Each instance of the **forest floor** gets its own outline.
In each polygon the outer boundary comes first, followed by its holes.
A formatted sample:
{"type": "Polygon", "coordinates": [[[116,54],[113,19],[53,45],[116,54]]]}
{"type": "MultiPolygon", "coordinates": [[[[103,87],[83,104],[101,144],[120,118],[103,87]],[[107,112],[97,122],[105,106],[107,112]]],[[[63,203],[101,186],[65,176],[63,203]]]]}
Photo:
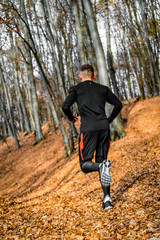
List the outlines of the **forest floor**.
{"type": "MultiPolygon", "coordinates": [[[[111,143],[111,145],[108,158],[111,160],[112,164],[111,172],[112,176],[111,189],[111,196],[114,207],[110,210],[103,210],[101,206],[103,196],[97,172],[93,173],[85,174],[80,170],[77,151],[68,158],[64,158],[64,149],[60,132],[53,133],[47,124],[43,125],[43,131],[45,139],[38,144],[33,146],[35,138],[33,134],[27,135],[20,133],[19,138],[21,148],[16,150],[13,139],[7,138],[8,148],[5,142],[0,141],[0,213],[1,217],[0,228],[0,239],[13,239],[17,240],[40,239],[48,240],[53,239],[75,240],[96,239],[108,239],[113,240],[120,239],[124,240],[127,239],[132,240],[141,239],[156,240],[160,239],[160,210],[158,202],[160,198],[160,190],[159,186],[160,180],[159,168],[160,164],[160,97],[153,98],[135,102],[135,99],[123,102],[123,108],[121,114],[123,118],[127,119],[125,126],[126,136],[122,139],[111,143]]],[[[77,139],[75,141],[76,149],[78,146],[77,139]]],[[[79,123],[76,124],[78,129],[79,123]]]]}

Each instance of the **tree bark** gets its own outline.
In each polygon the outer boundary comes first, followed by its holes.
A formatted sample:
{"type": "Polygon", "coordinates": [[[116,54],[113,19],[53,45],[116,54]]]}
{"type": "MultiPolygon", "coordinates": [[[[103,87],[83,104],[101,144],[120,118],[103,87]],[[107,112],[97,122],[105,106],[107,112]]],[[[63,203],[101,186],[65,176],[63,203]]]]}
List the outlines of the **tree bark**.
{"type": "Polygon", "coordinates": [[[93,43],[96,55],[97,61],[98,71],[100,82],[101,84],[106,85],[110,88],[110,84],[108,76],[108,73],[106,68],[105,57],[102,45],[98,31],[94,14],[91,2],[89,1],[91,0],[83,0],[83,3],[85,11],[87,16],[88,24],[90,32],[90,33],[93,43]]]}
{"type": "Polygon", "coordinates": [[[119,96],[118,89],[116,81],[115,71],[113,67],[113,57],[111,49],[111,45],[110,32],[109,13],[108,1],[103,0],[103,6],[104,4],[106,14],[105,15],[105,26],[107,42],[107,61],[109,72],[113,87],[114,92],[117,96],[117,97],[119,96]]]}
{"type": "MultiPolygon", "coordinates": [[[[10,104],[9,99],[8,93],[5,81],[2,68],[1,63],[0,64],[0,76],[2,83],[2,84],[4,91],[7,104],[7,107],[10,121],[12,133],[15,141],[16,147],[17,149],[20,148],[20,145],[17,137],[15,125],[14,124],[13,115],[12,113],[10,104]]],[[[2,62],[2,59],[1,60],[2,62]]]]}
{"type": "Polygon", "coordinates": [[[22,11],[25,22],[25,26],[28,34],[27,35],[26,43],[30,48],[34,56],[39,69],[40,74],[46,96],[48,103],[49,103],[53,118],[57,126],[59,126],[60,129],[62,134],[65,148],[67,157],[71,152],[67,136],[64,126],[60,120],[59,119],[54,105],[52,101],[53,94],[52,93],[50,85],[43,69],[36,49],[35,46],[31,33],[29,25],[27,19],[27,17],[24,4],[22,0],[21,1],[22,11]]]}
{"type": "Polygon", "coordinates": [[[139,5],[141,13],[143,28],[144,33],[144,37],[147,48],[149,60],[150,69],[152,80],[153,86],[152,84],[153,88],[153,95],[157,95],[156,84],[157,83],[158,83],[159,89],[159,95],[160,93],[160,80],[158,72],[158,69],[156,68],[156,64],[154,60],[154,57],[151,45],[149,39],[148,34],[148,30],[147,21],[145,13],[145,1],[143,0],[139,0],[139,5]]]}
{"type": "MultiPolygon", "coordinates": [[[[26,59],[28,64],[27,65],[27,74],[28,82],[30,82],[30,84],[31,90],[30,88],[31,93],[32,109],[33,114],[34,118],[35,125],[36,141],[36,142],[40,142],[43,138],[40,122],[39,112],[38,109],[38,105],[36,89],[35,82],[33,74],[33,70],[32,59],[31,51],[28,45],[25,42],[26,55],[26,59]]],[[[24,2],[21,0],[21,9],[25,23],[27,24],[25,25],[24,23],[24,33],[26,37],[26,39],[30,40],[30,35],[26,26],[30,26],[29,25],[27,17],[25,10],[24,2]]]]}
{"type": "MultiPolygon", "coordinates": [[[[97,61],[98,70],[100,82],[101,84],[106,85],[110,88],[111,88],[108,76],[108,73],[106,68],[105,57],[102,45],[98,31],[94,14],[91,2],[89,1],[91,0],[83,0],[83,3],[85,11],[87,16],[88,24],[90,32],[95,50],[97,61]]],[[[116,135],[120,138],[124,137],[125,135],[123,127],[119,119],[117,119],[112,123],[114,130],[110,129],[113,131],[117,132],[118,133],[114,135],[116,135]]],[[[108,116],[111,111],[111,106],[107,104],[106,111],[106,112],[108,116]]]]}
{"type": "Polygon", "coordinates": [[[99,81],[98,69],[97,64],[95,50],[93,45],[90,33],[87,22],[87,20],[86,16],[84,12],[84,8],[82,2],[82,0],[78,0],[78,5],[79,15],[81,19],[82,23],[82,32],[84,41],[85,49],[85,53],[87,57],[88,62],[92,64],[93,65],[96,78],[95,79],[96,82],[100,82],[99,81]]]}
{"type": "MultiPolygon", "coordinates": [[[[63,74],[64,70],[63,71],[61,66],[62,64],[63,66],[63,61],[61,57],[58,35],[54,26],[54,23],[53,23],[51,14],[48,2],[45,0],[41,0],[41,4],[43,5],[43,9],[46,23],[47,26],[49,31],[47,32],[48,34],[48,36],[51,42],[51,48],[52,46],[54,64],[56,64],[56,69],[57,73],[58,81],[60,85],[60,90],[61,88],[63,100],[65,100],[66,96],[66,92],[64,80],[63,74]],[[59,62],[56,55],[55,46],[55,45],[57,46],[59,58],[59,62]],[[51,27],[47,19],[47,15],[50,19],[51,27]],[[60,63],[61,60],[61,64],[60,63]]],[[[77,136],[77,132],[74,125],[75,124],[69,123],[69,130],[71,134],[70,136],[74,136],[76,134],[77,136]]],[[[72,138],[72,147],[71,152],[73,148],[74,150],[74,142],[72,138]]]]}
{"type": "MultiPolygon", "coordinates": [[[[16,49],[13,42],[13,37],[11,31],[10,34],[10,38],[12,50],[13,55],[12,53],[13,60],[14,74],[15,89],[17,93],[17,98],[19,105],[20,111],[20,115],[22,115],[21,118],[24,122],[24,128],[22,125],[22,129],[26,131],[28,135],[30,132],[31,134],[31,130],[30,129],[28,117],[25,105],[23,99],[22,94],[20,89],[20,85],[18,71],[18,60],[19,62],[18,56],[16,52],[16,49]]],[[[23,122],[20,124],[23,125],[23,122]]]]}
{"type": "MultiPolygon", "coordinates": [[[[136,33],[135,24],[133,22],[133,18],[131,13],[130,4],[127,0],[125,1],[126,3],[130,19],[130,31],[131,37],[135,43],[135,47],[134,49],[137,55],[139,68],[139,76],[136,71],[136,73],[138,86],[139,88],[139,92],[140,98],[141,96],[144,100],[145,99],[144,86],[143,75],[142,68],[143,70],[143,65],[142,60],[141,60],[143,56],[143,52],[140,45],[138,37],[136,33]]],[[[134,4],[132,1],[132,5],[134,4]]]]}
{"type": "MultiPolygon", "coordinates": [[[[136,7],[135,0],[131,1],[132,10],[135,18],[136,28],[138,29],[139,37],[140,38],[136,38],[136,41],[138,41],[139,48],[137,45],[137,50],[140,55],[140,58],[142,63],[143,75],[142,73],[144,83],[146,84],[147,91],[149,95],[152,95],[152,90],[150,82],[151,82],[151,75],[150,68],[148,68],[149,63],[148,58],[148,51],[146,45],[144,41],[144,35],[140,26],[142,25],[139,22],[139,17],[137,15],[137,11],[136,7]]],[[[142,88],[142,84],[140,81],[140,85],[142,88]]]]}
{"type": "Polygon", "coordinates": [[[80,64],[82,65],[86,63],[87,61],[86,55],[84,51],[84,41],[82,32],[82,28],[80,22],[78,9],[77,0],[72,0],[71,2],[72,12],[74,19],[74,23],[76,31],[77,37],[78,52],[79,54],[80,60],[80,64]]]}

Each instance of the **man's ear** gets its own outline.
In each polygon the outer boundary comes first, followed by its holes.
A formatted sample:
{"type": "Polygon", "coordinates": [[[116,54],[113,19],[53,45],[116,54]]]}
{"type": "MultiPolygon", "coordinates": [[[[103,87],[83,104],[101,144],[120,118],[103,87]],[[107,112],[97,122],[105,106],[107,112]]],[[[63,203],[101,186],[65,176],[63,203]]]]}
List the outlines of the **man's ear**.
{"type": "Polygon", "coordinates": [[[82,80],[82,75],[80,74],[78,75],[80,80],[82,80]]]}
{"type": "Polygon", "coordinates": [[[95,80],[96,76],[94,73],[94,78],[95,80]]]}

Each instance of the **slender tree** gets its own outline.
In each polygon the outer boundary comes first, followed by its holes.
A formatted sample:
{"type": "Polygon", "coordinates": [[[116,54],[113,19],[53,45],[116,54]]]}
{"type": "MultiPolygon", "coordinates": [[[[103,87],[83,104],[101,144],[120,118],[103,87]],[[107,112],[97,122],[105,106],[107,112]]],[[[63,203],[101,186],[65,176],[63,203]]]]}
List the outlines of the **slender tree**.
{"type": "Polygon", "coordinates": [[[105,11],[105,26],[106,32],[107,48],[107,61],[110,77],[113,86],[114,92],[117,96],[119,96],[118,89],[116,81],[115,71],[113,65],[113,57],[111,49],[111,45],[110,30],[109,14],[109,10],[108,1],[103,0],[103,4],[105,11]]]}
{"type": "MultiPolygon", "coordinates": [[[[2,69],[3,60],[2,56],[1,55],[0,68],[0,77],[4,91],[5,96],[7,105],[8,115],[9,115],[10,129],[12,132],[12,134],[14,138],[17,149],[20,148],[20,145],[17,137],[15,125],[12,111],[10,103],[9,96],[6,84],[6,81],[4,76],[3,67],[2,69]]],[[[2,102],[1,100],[1,104],[2,106],[2,102]]]]}
{"type": "MultiPolygon", "coordinates": [[[[86,14],[87,15],[88,23],[89,28],[92,39],[94,46],[96,54],[98,70],[100,83],[106,85],[110,88],[111,87],[110,84],[106,67],[104,51],[102,45],[97,27],[95,18],[91,2],[88,0],[87,1],[83,0],[83,3],[86,14]]],[[[113,136],[112,139],[115,139],[115,137],[119,137],[120,138],[124,136],[125,135],[123,127],[121,122],[120,119],[117,118],[112,124],[113,125],[112,129],[111,129],[113,133],[112,136],[113,136]]],[[[111,111],[111,107],[108,105],[106,109],[107,114],[108,116],[111,111]]]]}

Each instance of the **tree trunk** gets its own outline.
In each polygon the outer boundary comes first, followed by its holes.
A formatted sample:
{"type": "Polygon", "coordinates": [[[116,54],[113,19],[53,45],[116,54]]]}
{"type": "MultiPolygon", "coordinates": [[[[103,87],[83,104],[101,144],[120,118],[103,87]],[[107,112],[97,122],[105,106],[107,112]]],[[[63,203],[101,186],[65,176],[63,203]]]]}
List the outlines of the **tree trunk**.
{"type": "MultiPolygon", "coordinates": [[[[108,77],[108,73],[106,67],[105,61],[105,57],[102,45],[98,31],[94,14],[91,2],[89,1],[91,0],[83,0],[83,3],[86,14],[87,15],[88,23],[89,28],[93,43],[95,50],[97,61],[98,70],[99,74],[100,83],[104,85],[107,85],[110,89],[110,83],[108,77]]],[[[118,119],[112,123],[114,128],[114,131],[116,131],[120,139],[121,138],[125,136],[125,135],[122,124],[121,123],[119,119],[118,119]]],[[[111,111],[111,108],[109,104],[106,109],[107,114],[108,116],[111,111]]]]}
{"type": "MultiPolygon", "coordinates": [[[[143,54],[143,52],[140,45],[138,37],[136,33],[135,24],[134,25],[133,20],[130,7],[130,4],[127,0],[125,1],[128,9],[130,20],[130,33],[132,37],[133,41],[135,41],[135,47],[134,49],[137,55],[139,67],[138,70],[139,68],[139,76],[137,73],[138,72],[136,72],[138,84],[139,89],[139,93],[140,97],[145,98],[144,89],[143,75],[142,71],[143,67],[142,60],[141,61],[143,54]]],[[[134,3],[131,4],[134,5],[134,3]]]]}
{"type": "Polygon", "coordinates": [[[10,122],[11,126],[12,133],[15,141],[16,147],[17,149],[21,147],[20,146],[17,136],[15,127],[12,113],[10,104],[9,99],[8,93],[4,77],[2,67],[0,62],[0,76],[2,83],[4,91],[7,104],[7,107],[9,115],[10,122]]]}
{"type": "MultiPolygon", "coordinates": [[[[48,9],[49,7],[46,0],[39,0],[41,1],[44,17],[44,18],[46,25],[46,29],[47,35],[51,44],[51,45],[53,56],[54,67],[55,67],[57,75],[59,86],[61,92],[63,97],[63,99],[65,99],[66,93],[65,94],[64,82],[63,82],[61,70],[59,62],[57,56],[55,46],[56,45],[55,43],[57,40],[57,34],[54,28],[54,27],[53,23],[51,26],[48,20],[48,17],[51,23],[52,21],[52,19],[48,9]],[[55,39],[56,36],[56,41],[55,39]],[[52,29],[51,27],[52,25],[52,29]],[[53,34],[54,32],[54,36],[53,34]]],[[[59,53],[59,49],[58,49],[58,53],[59,53]]],[[[58,47],[58,45],[57,44],[57,49],[58,47]]]]}
{"type": "Polygon", "coordinates": [[[97,61],[98,71],[100,82],[101,84],[106,85],[110,88],[110,84],[108,76],[108,73],[106,68],[105,57],[102,45],[98,31],[94,14],[91,2],[89,1],[91,0],[83,0],[83,3],[85,11],[87,16],[88,24],[90,32],[90,33],[93,43],[96,55],[97,61]]]}
{"type": "Polygon", "coordinates": [[[82,65],[86,63],[87,61],[86,56],[84,50],[84,41],[82,33],[82,28],[80,22],[78,9],[77,0],[72,0],[71,3],[72,9],[72,13],[74,17],[74,23],[76,31],[77,37],[78,52],[80,57],[80,64],[82,65]]]}
{"type": "Polygon", "coordinates": [[[55,126],[52,116],[49,104],[47,102],[47,115],[49,126],[52,127],[52,131],[55,132],[56,128],[55,130],[55,126]]]}
{"type": "Polygon", "coordinates": [[[7,137],[9,135],[12,139],[13,137],[13,136],[10,124],[7,117],[5,106],[4,101],[2,99],[2,88],[1,88],[0,103],[0,107],[4,121],[3,125],[4,133],[4,137],[7,137]]]}
{"type": "MultiPolygon", "coordinates": [[[[25,101],[25,106],[27,118],[29,119],[29,129],[32,131],[36,130],[35,129],[35,125],[32,112],[32,108],[31,95],[30,88],[31,90],[30,83],[29,81],[27,84],[27,86],[26,86],[21,69],[20,68],[20,63],[18,62],[16,62],[16,66],[18,73],[19,79],[18,77],[19,81],[20,84],[20,81],[22,85],[21,89],[20,89],[23,101],[24,103],[25,101]]],[[[24,58],[25,63],[24,66],[26,66],[26,70],[27,70],[27,66],[25,65],[27,65],[25,60],[24,58]]],[[[20,38],[16,38],[16,42],[18,42],[18,39],[20,38]]],[[[17,43],[16,46],[18,49],[17,43]]],[[[23,54],[22,52],[21,54],[23,54]]],[[[22,57],[24,57],[23,55],[22,57]]]]}
{"type": "Polygon", "coordinates": [[[131,86],[130,71],[130,66],[128,54],[126,47],[125,37],[125,33],[123,36],[123,46],[124,54],[125,66],[126,64],[125,68],[126,78],[128,87],[129,97],[129,98],[133,98],[131,86]]]}
{"type": "MultiPolygon", "coordinates": [[[[22,94],[20,88],[19,78],[18,73],[18,63],[19,59],[16,57],[18,57],[17,55],[15,46],[14,46],[12,33],[10,31],[10,38],[12,50],[13,55],[12,53],[12,55],[14,63],[13,62],[14,66],[14,75],[15,89],[17,93],[17,98],[19,105],[20,111],[20,115],[22,115],[21,118],[24,122],[24,128],[22,125],[22,130],[25,130],[28,134],[31,133],[30,127],[29,126],[29,122],[27,114],[25,105],[23,99],[22,94]]],[[[20,124],[23,125],[23,122],[20,124]]]]}
{"type": "MultiPolygon", "coordinates": [[[[35,125],[36,141],[36,142],[40,142],[43,138],[40,122],[39,114],[38,109],[38,105],[36,89],[35,82],[33,74],[33,70],[32,59],[31,52],[29,47],[25,42],[26,55],[26,59],[28,64],[27,65],[27,74],[28,82],[29,82],[31,87],[30,92],[31,90],[32,109],[33,114],[34,118],[35,125]]],[[[24,2],[21,0],[21,9],[25,23],[27,24],[23,26],[26,28],[24,29],[25,35],[28,40],[30,40],[30,35],[26,26],[26,25],[29,26],[28,20],[27,17],[25,10],[24,2]]]]}
{"type": "Polygon", "coordinates": [[[85,53],[87,57],[89,63],[91,63],[93,65],[96,78],[95,79],[96,82],[99,82],[98,69],[97,65],[96,56],[93,44],[91,38],[91,37],[88,26],[86,16],[84,12],[84,9],[82,4],[82,0],[78,0],[79,14],[80,17],[82,22],[83,27],[82,30],[83,37],[84,41],[85,49],[85,53]]]}
{"type": "Polygon", "coordinates": [[[36,137],[36,141],[39,142],[43,139],[43,137],[40,123],[39,110],[37,98],[37,96],[35,82],[34,78],[33,73],[32,59],[30,50],[26,45],[26,55],[28,64],[27,65],[27,74],[28,82],[30,82],[31,90],[30,88],[31,94],[31,101],[32,111],[34,119],[35,129],[36,137]]]}
{"type": "MultiPolygon", "coordinates": [[[[61,58],[61,64],[59,63],[56,55],[55,46],[55,42],[58,49],[58,54],[61,55],[60,52],[60,48],[58,38],[58,34],[57,34],[53,24],[51,15],[48,3],[46,0],[41,0],[41,5],[42,3],[45,18],[46,24],[46,25],[48,28],[48,36],[50,40],[53,53],[53,58],[55,66],[56,64],[56,69],[59,85],[60,83],[60,87],[62,94],[63,100],[65,100],[66,96],[65,84],[62,75],[62,71],[60,66],[63,65],[63,62],[61,58]],[[52,23],[51,27],[47,19],[47,15],[49,17],[50,21],[52,23]]],[[[75,126],[71,123],[69,125],[69,131],[73,133],[69,136],[73,136],[76,132],[75,126]]],[[[72,144],[74,143],[73,139],[71,140],[72,144]]],[[[74,149],[74,145],[72,145],[72,149],[74,149]]],[[[63,133],[64,135],[64,131],[62,131],[63,133]]],[[[67,154],[68,156],[68,153],[67,154]]]]}
{"type": "Polygon", "coordinates": [[[49,103],[53,118],[55,122],[60,129],[62,134],[65,148],[67,157],[71,153],[69,144],[66,132],[64,126],[61,121],[60,121],[56,112],[56,110],[52,101],[51,90],[51,88],[47,78],[43,69],[39,58],[35,46],[31,33],[28,22],[27,17],[25,10],[25,6],[22,0],[21,0],[21,4],[22,8],[21,8],[25,22],[25,26],[28,34],[27,33],[27,38],[26,42],[27,44],[30,48],[31,49],[34,56],[39,69],[40,74],[46,96],[48,103],[49,103]]]}
{"type": "Polygon", "coordinates": [[[109,15],[109,11],[108,2],[104,0],[103,0],[103,4],[105,8],[106,13],[105,18],[105,25],[107,41],[107,61],[109,72],[113,87],[114,92],[117,96],[117,97],[119,96],[118,89],[116,81],[115,71],[113,67],[113,57],[111,49],[110,31],[109,15]]]}
{"type": "MultiPolygon", "coordinates": [[[[150,79],[152,78],[148,66],[149,64],[148,57],[145,56],[148,56],[148,51],[144,41],[144,37],[140,26],[141,26],[139,22],[139,17],[137,15],[135,0],[131,1],[133,12],[135,19],[136,27],[138,30],[140,41],[136,36],[136,41],[138,42],[139,48],[136,44],[137,48],[135,49],[137,50],[142,63],[143,74],[142,75],[144,84],[146,84],[147,91],[149,95],[152,95],[152,91],[150,81],[151,83],[150,79]]],[[[141,88],[143,84],[140,81],[140,83],[141,88]]]]}
{"type": "Polygon", "coordinates": [[[159,95],[160,93],[160,81],[158,71],[157,67],[156,69],[156,64],[154,60],[154,57],[151,45],[149,39],[148,34],[148,30],[147,21],[145,13],[145,1],[141,0],[139,0],[139,5],[141,13],[142,20],[143,26],[144,36],[145,42],[147,47],[149,64],[152,80],[153,91],[153,95],[157,95],[156,87],[156,83],[158,83],[159,87],[159,95]]]}

